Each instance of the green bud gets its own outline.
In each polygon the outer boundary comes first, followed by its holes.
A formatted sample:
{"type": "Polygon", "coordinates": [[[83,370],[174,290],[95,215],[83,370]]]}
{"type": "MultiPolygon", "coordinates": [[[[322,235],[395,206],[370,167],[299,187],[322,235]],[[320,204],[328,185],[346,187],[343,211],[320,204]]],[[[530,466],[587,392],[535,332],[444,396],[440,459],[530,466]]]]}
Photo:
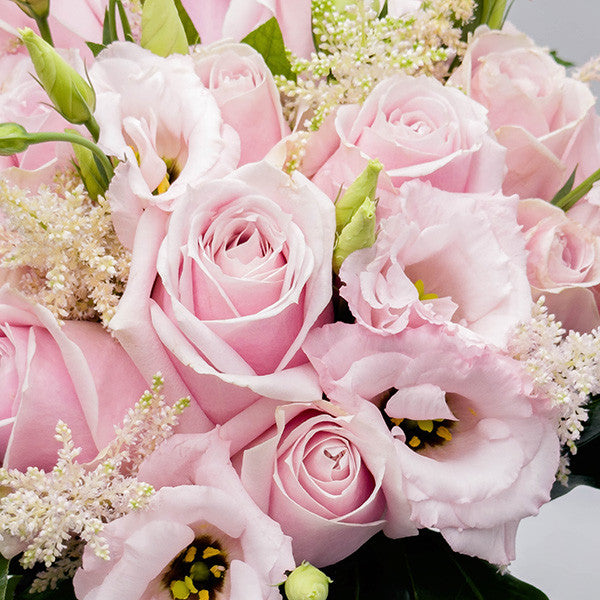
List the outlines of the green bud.
{"type": "Polygon", "coordinates": [[[19,7],[24,12],[30,17],[34,19],[44,19],[48,17],[49,13],[49,0],[13,0],[19,7]]]}
{"type": "MultiPolygon", "coordinates": [[[[76,167],[82,179],[91,199],[95,201],[100,196],[104,196],[109,184],[109,174],[106,174],[98,160],[94,158],[94,153],[88,148],[77,143],[72,143],[72,146],[76,161],[76,167]]],[[[74,130],[65,130],[69,133],[78,134],[78,132],[74,130]]]]}
{"type": "Polygon", "coordinates": [[[367,198],[375,198],[379,173],[383,169],[383,165],[377,160],[370,160],[366,168],[348,188],[342,196],[336,203],[336,232],[339,235],[344,227],[350,222],[354,214],[367,198]]]}
{"type": "Polygon", "coordinates": [[[343,261],[354,251],[372,246],[376,239],[376,204],[371,198],[367,197],[352,217],[350,221],[342,230],[337,239],[333,254],[333,269],[335,273],[338,273],[343,261]]]}
{"type": "Polygon", "coordinates": [[[19,30],[20,35],[28,50],[40,82],[59,113],[69,122],[77,124],[87,124],[93,120],[93,114],[95,107],[95,94],[91,86],[55,51],[53,47],[38,36],[29,28],[19,30]]]}
{"type": "Polygon", "coordinates": [[[186,33],[173,0],[146,0],[143,4],[141,46],[160,56],[165,57],[174,53],[187,54],[189,50],[186,33]]]}
{"type": "Polygon", "coordinates": [[[27,149],[30,144],[28,140],[29,134],[22,126],[16,123],[0,123],[0,155],[7,156],[22,152],[27,149]]]}
{"type": "Polygon", "coordinates": [[[289,600],[324,600],[328,597],[329,585],[332,581],[328,576],[308,562],[305,561],[290,574],[285,582],[285,594],[289,600]]]}

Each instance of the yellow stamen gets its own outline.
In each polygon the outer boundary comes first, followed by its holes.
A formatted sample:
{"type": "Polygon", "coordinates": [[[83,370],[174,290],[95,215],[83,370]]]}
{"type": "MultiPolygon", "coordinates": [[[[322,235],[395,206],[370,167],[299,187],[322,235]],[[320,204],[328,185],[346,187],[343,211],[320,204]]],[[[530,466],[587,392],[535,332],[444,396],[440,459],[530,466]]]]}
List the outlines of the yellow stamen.
{"type": "Polygon", "coordinates": [[[193,546],[188,549],[186,554],[184,558],[184,562],[193,562],[195,558],[197,552],[197,548],[193,546]]]}
{"type": "Polygon", "coordinates": [[[452,435],[450,431],[445,427],[443,426],[439,426],[436,430],[436,434],[440,437],[447,441],[449,441],[452,439],[452,435]]]}
{"type": "Polygon", "coordinates": [[[409,442],[409,445],[414,448],[420,445],[421,441],[420,440],[417,436],[413,436],[409,442]]]}
{"type": "MultiPolygon", "coordinates": [[[[185,600],[190,596],[190,591],[184,581],[178,580],[173,580],[170,585],[170,590],[173,598],[177,600],[185,600]]],[[[208,600],[208,597],[205,599],[208,600]]]]}
{"type": "Polygon", "coordinates": [[[477,413],[473,408],[469,407],[469,410],[473,416],[477,416],[477,413]]]}
{"type": "Polygon", "coordinates": [[[198,592],[198,600],[209,600],[210,596],[208,590],[204,589],[203,589],[198,592]]]}
{"type": "Polygon", "coordinates": [[[438,295],[434,293],[425,293],[424,285],[423,281],[420,279],[416,281],[415,280],[414,285],[418,292],[420,301],[426,300],[437,299],[438,295]]]}
{"type": "Polygon", "coordinates": [[[169,188],[170,187],[169,174],[167,173],[156,189],[157,193],[161,194],[162,193],[166,192],[169,188]]]}
{"type": "Polygon", "coordinates": [[[215,565],[209,569],[215,578],[220,578],[222,574],[222,570],[223,572],[225,570],[223,566],[215,565]]]}
{"type": "Polygon", "coordinates": [[[433,421],[431,420],[418,420],[417,422],[418,426],[422,431],[429,432],[429,433],[433,431],[433,421]]]}
{"type": "Polygon", "coordinates": [[[184,581],[187,587],[191,593],[198,593],[198,591],[195,587],[192,579],[188,576],[184,577],[184,581]]]}
{"type": "Polygon", "coordinates": [[[402,422],[405,419],[401,418],[391,418],[390,420],[394,425],[399,426],[402,422]]]}
{"type": "Polygon", "coordinates": [[[209,546],[204,549],[202,557],[204,559],[210,558],[221,554],[221,551],[215,548],[209,546]]]}

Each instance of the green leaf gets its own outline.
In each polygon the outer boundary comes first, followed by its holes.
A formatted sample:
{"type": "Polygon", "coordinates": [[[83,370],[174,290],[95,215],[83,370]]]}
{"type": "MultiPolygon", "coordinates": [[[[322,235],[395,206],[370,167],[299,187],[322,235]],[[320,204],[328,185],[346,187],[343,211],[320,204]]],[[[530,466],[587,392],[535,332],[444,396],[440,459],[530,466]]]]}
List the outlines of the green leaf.
{"type": "Polygon", "coordinates": [[[107,47],[105,45],[92,42],[85,42],[88,47],[92,52],[95,58],[96,57],[97,57],[100,52],[107,47]]]}
{"type": "Polygon", "coordinates": [[[142,27],[141,46],[160,56],[165,57],[175,53],[182,54],[187,54],[189,49],[185,30],[173,0],[145,0],[142,11],[142,27]]]}
{"type": "Polygon", "coordinates": [[[116,0],[116,4],[119,14],[123,31],[124,39],[127,41],[134,42],[133,36],[127,15],[121,0],[116,0]]]}
{"type": "Polygon", "coordinates": [[[104,14],[103,28],[102,37],[102,44],[105,46],[109,45],[113,41],[114,41],[111,37],[110,25],[109,12],[107,7],[104,14]]]}
{"type": "Polygon", "coordinates": [[[575,66],[575,63],[572,62],[559,57],[556,50],[550,50],[550,54],[555,61],[557,63],[567,68],[575,66]]]}
{"type": "Polygon", "coordinates": [[[371,539],[354,554],[337,564],[323,569],[332,580],[328,600],[442,600],[548,600],[547,596],[536,588],[508,574],[501,575],[497,568],[485,561],[453,552],[439,533],[423,530],[418,536],[396,540],[391,540],[380,534],[371,539]]]}
{"type": "Polygon", "coordinates": [[[8,575],[8,571],[10,560],[5,558],[4,556],[0,555],[0,600],[9,600],[10,597],[7,597],[8,575]]]}
{"type": "Polygon", "coordinates": [[[598,169],[576,187],[566,194],[554,204],[566,212],[575,205],[575,203],[589,192],[596,181],[600,180],[600,169],[598,169]]]}
{"type": "Polygon", "coordinates": [[[575,179],[576,172],[579,165],[576,166],[564,185],[560,188],[551,201],[551,204],[557,205],[560,200],[565,196],[572,191],[575,179]]]}
{"type": "Polygon", "coordinates": [[[496,0],[490,8],[490,12],[487,21],[488,26],[492,29],[500,29],[503,23],[506,6],[506,0],[496,0]]]}
{"type": "Polygon", "coordinates": [[[379,16],[380,19],[382,19],[386,17],[388,13],[388,0],[385,0],[385,3],[384,3],[380,13],[379,16]]]}
{"type": "Polygon", "coordinates": [[[296,76],[292,71],[290,62],[286,52],[282,34],[278,22],[274,16],[242,39],[242,42],[249,45],[262,55],[268,67],[271,71],[273,75],[282,75],[290,80],[296,80],[296,76]]]}
{"type": "Polygon", "coordinates": [[[199,44],[201,40],[200,36],[187,12],[183,6],[181,0],[174,0],[175,5],[177,9],[179,17],[182,23],[187,39],[188,45],[192,45],[199,44]]]}

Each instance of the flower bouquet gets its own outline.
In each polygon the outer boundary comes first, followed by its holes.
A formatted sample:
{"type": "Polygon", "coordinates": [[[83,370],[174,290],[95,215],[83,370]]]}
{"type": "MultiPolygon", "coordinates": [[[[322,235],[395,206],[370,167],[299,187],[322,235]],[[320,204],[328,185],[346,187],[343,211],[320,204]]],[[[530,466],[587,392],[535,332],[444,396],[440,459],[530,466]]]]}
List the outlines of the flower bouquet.
{"type": "Polygon", "coordinates": [[[552,54],[507,23],[505,0],[201,0],[0,0],[0,514],[0,598],[104,600],[266,600],[547,598],[542,592],[510,575],[518,522],[579,482],[598,486],[600,341],[600,123],[587,82],[600,72],[594,60],[569,76],[552,54]]]}

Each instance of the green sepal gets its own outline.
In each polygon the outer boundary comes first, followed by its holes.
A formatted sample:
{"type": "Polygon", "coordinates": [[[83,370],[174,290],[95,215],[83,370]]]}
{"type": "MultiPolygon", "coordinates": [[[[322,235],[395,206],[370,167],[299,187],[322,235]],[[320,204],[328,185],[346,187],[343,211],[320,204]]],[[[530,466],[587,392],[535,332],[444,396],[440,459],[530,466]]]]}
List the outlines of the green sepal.
{"type": "Polygon", "coordinates": [[[281,75],[289,80],[296,81],[296,75],[292,70],[290,61],[286,51],[281,30],[276,18],[272,17],[267,21],[254,30],[241,40],[244,43],[248,44],[261,54],[267,66],[273,75],[281,75]]]}
{"type": "Polygon", "coordinates": [[[334,273],[338,273],[343,261],[352,253],[357,250],[370,247],[373,245],[376,239],[376,202],[368,196],[354,213],[350,221],[342,230],[337,238],[333,253],[333,259],[332,264],[334,273]]]}
{"type": "MultiPolygon", "coordinates": [[[[104,196],[110,183],[109,174],[105,173],[102,165],[91,150],[77,143],[71,143],[75,157],[77,170],[81,177],[91,199],[95,201],[100,196],[104,196]]],[[[73,133],[77,134],[78,132],[74,130],[65,130],[69,133],[73,133]]]]}
{"type": "Polygon", "coordinates": [[[193,22],[189,16],[182,3],[181,0],[173,0],[184,29],[189,46],[199,44],[201,40],[200,36],[193,22]]]}
{"type": "Polygon", "coordinates": [[[576,64],[568,60],[562,58],[558,56],[557,51],[553,49],[549,51],[550,56],[553,58],[556,63],[567,68],[574,67],[575,65],[576,64]]]}
{"type": "Polygon", "coordinates": [[[575,205],[577,201],[587,194],[591,190],[594,183],[600,179],[600,169],[598,169],[576,187],[566,194],[553,204],[560,208],[566,212],[575,205]]]}
{"type": "Polygon", "coordinates": [[[383,168],[382,162],[376,160],[369,160],[367,166],[336,202],[335,206],[336,216],[336,232],[339,236],[344,227],[350,222],[354,214],[363,203],[366,197],[375,198],[376,194],[378,178],[379,174],[383,168]]]}
{"type": "Polygon", "coordinates": [[[105,45],[92,42],[86,42],[87,47],[89,48],[94,56],[95,57],[97,57],[100,52],[106,48],[106,46],[105,45]]]}
{"type": "Polygon", "coordinates": [[[558,191],[552,199],[550,204],[557,205],[560,200],[565,196],[572,191],[578,166],[577,164],[575,168],[565,183],[558,191]]]}
{"type": "Polygon", "coordinates": [[[142,11],[142,25],[141,46],[160,56],[164,57],[174,54],[187,54],[189,50],[186,33],[175,4],[173,0],[145,0],[142,11]]]}

